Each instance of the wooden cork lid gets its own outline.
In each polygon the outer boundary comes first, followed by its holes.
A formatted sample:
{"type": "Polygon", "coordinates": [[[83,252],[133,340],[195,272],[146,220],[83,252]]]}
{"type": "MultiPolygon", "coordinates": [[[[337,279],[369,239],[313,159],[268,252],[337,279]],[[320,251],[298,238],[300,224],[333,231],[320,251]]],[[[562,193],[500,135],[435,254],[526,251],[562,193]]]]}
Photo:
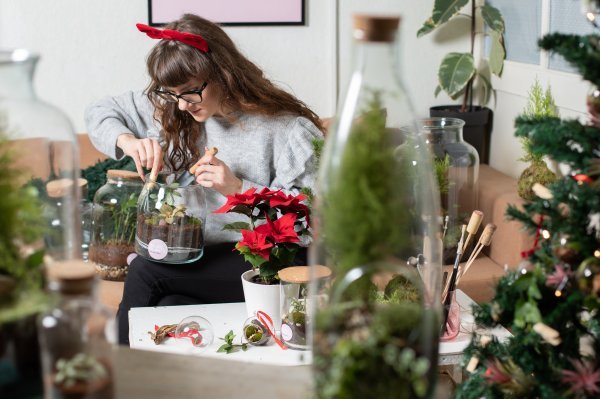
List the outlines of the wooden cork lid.
{"type": "Polygon", "coordinates": [[[311,268],[313,269],[312,276],[316,279],[320,279],[328,277],[332,274],[331,269],[325,266],[319,265],[314,266],[298,266],[290,267],[280,270],[278,273],[280,280],[285,282],[292,283],[306,283],[310,281],[311,275],[311,268]]]}
{"type": "Polygon", "coordinates": [[[109,178],[116,179],[118,178],[130,180],[141,180],[141,178],[138,174],[137,172],[125,170],[112,169],[107,171],[107,177],[109,178]]]}
{"type": "Polygon", "coordinates": [[[95,266],[78,259],[63,261],[56,261],[49,264],[46,269],[50,286],[66,294],[84,294],[91,293],[95,277],[95,266]]]}
{"type": "Polygon", "coordinates": [[[357,14],[353,16],[354,38],[359,41],[372,42],[393,42],[400,23],[400,16],[380,16],[357,14]]]}
{"type": "MultiPolygon", "coordinates": [[[[73,185],[73,179],[66,178],[62,178],[49,181],[46,185],[46,190],[49,197],[54,198],[59,198],[65,196],[71,189],[73,185]]],[[[84,192],[87,188],[88,183],[86,179],[82,178],[77,178],[77,185],[80,192],[84,192]]]]}

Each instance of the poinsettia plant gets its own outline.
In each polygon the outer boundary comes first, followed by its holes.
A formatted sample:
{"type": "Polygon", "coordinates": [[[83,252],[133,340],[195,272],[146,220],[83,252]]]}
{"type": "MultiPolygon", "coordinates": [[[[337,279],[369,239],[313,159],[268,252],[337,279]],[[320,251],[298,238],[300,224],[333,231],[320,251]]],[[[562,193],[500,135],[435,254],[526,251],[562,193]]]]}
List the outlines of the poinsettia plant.
{"type": "Polygon", "coordinates": [[[239,231],[243,237],[235,247],[253,267],[265,284],[276,283],[278,271],[293,264],[294,259],[301,245],[302,237],[310,235],[310,209],[303,203],[307,198],[305,194],[290,195],[278,190],[262,189],[259,193],[255,188],[251,188],[244,193],[227,196],[227,203],[213,213],[239,213],[248,216],[250,222],[237,222],[225,225],[223,229],[239,231]]]}

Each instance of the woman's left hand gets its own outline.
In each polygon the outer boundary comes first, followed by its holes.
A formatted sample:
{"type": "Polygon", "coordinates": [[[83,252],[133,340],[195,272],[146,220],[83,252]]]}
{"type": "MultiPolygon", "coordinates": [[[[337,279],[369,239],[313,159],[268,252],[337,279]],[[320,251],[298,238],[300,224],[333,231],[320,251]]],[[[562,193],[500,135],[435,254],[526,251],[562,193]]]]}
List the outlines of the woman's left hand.
{"type": "Polygon", "coordinates": [[[203,187],[211,188],[223,195],[232,195],[241,192],[242,186],[242,180],[236,177],[228,166],[224,162],[208,151],[206,151],[204,156],[197,162],[198,166],[194,173],[196,177],[196,182],[203,187]]]}

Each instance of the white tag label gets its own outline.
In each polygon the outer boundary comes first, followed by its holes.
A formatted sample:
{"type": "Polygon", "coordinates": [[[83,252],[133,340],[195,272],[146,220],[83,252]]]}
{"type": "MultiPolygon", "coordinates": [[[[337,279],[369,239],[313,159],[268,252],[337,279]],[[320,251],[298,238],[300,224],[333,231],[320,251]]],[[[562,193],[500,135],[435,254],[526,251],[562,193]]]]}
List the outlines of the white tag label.
{"type": "Polygon", "coordinates": [[[154,239],[149,242],[148,246],[148,250],[149,254],[153,259],[162,260],[167,256],[168,250],[167,244],[163,241],[159,239],[154,239]]]}
{"type": "Polygon", "coordinates": [[[281,329],[281,336],[284,341],[289,341],[291,340],[293,336],[293,332],[290,326],[286,324],[282,324],[281,329]]]}

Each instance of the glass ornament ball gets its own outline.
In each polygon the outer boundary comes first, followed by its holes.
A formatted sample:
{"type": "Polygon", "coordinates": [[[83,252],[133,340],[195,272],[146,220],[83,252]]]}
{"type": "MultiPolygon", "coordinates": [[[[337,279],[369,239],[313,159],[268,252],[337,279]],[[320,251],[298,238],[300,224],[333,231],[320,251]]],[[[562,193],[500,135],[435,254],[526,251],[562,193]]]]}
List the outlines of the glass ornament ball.
{"type": "Polygon", "coordinates": [[[243,338],[247,343],[251,345],[258,346],[265,345],[269,341],[270,337],[269,333],[267,329],[263,323],[259,321],[256,317],[250,317],[244,322],[243,327],[243,338]]]}
{"type": "Polygon", "coordinates": [[[175,337],[181,339],[187,339],[191,340],[192,345],[199,348],[204,348],[212,344],[214,340],[214,330],[211,323],[205,318],[201,316],[190,316],[183,319],[178,325],[175,331],[175,337]]]}
{"type": "Polygon", "coordinates": [[[577,276],[579,284],[581,290],[587,294],[592,294],[600,298],[600,259],[593,257],[587,257],[580,265],[577,271],[577,276]]]}

